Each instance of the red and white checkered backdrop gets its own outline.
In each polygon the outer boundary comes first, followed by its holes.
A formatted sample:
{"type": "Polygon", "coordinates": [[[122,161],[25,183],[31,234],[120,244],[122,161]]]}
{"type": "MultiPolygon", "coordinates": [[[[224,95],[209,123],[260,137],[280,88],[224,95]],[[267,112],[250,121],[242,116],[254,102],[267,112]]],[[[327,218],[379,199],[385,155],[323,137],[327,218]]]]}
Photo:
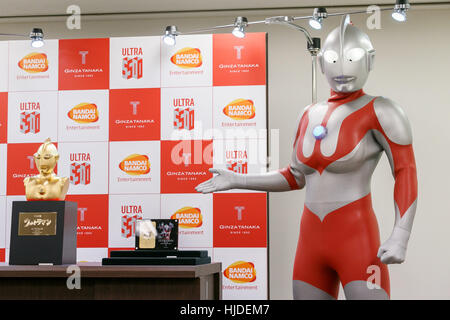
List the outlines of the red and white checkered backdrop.
{"type": "Polygon", "coordinates": [[[31,157],[48,136],[56,144],[60,155],[57,175],[70,177],[70,187],[66,200],[78,202],[78,220],[77,261],[100,261],[111,250],[134,248],[134,221],[143,218],[178,218],[180,222],[179,249],[207,249],[213,260],[223,264],[223,297],[235,299],[267,299],[267,193],[235,190],[210,194],[198,194],[193,187],[212,177],[209,168],[224,168],[242,173],[258,173],[266,170],[267,143],[266,126],[266,33],[249,33],[243,40],[228,34],[179,36],[175,47],[166,46],[159,37],[133,37],[90,39],[47,40],[42,48],[32,48],[29,41],[0,41],[0,261],[8,262],[11,208],[14,200],[25,200],[23,178],[38,173],[31,157]]]}

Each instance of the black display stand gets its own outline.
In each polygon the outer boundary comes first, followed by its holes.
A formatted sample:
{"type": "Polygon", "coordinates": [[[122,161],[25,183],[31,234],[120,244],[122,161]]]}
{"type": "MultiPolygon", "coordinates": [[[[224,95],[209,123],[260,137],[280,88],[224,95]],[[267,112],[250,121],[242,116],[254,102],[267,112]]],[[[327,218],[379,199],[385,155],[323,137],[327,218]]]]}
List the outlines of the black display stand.
{"type": "Polygon", "coordinates": [[[14,201],[12,209],[10,251],[9,262],[10,265],[25,265],[48,264],[58,265],[65,264],[76,264],[77,226],[77,203],[68,201],[14,201]],[[20,213],[30,214],[31,213],[40,213],[49,214],[56,218],[54,233],[50,235],[37,232],[30,234],[21,230],[24,228],[23,214],[21,220],[19,218],[20,213]]]}
{"type": "Polygon", "coordinates": [[[140,249],[136,250],[111,251],[110,258],[102,258],[102,265],[198,265],[211,263],[211,259],[208,255],[208,251],[204,250],[193,251],[191,250],[144,250],[140,249]]]}

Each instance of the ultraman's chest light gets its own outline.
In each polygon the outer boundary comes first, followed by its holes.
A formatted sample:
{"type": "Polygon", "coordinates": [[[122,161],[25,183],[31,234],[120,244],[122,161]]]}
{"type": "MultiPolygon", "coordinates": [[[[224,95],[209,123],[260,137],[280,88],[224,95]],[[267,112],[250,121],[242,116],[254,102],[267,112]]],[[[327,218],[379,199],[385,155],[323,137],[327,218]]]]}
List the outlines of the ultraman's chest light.
{"type": "Polygon", "coordinates": [[[316,140],[321,140],[326,137],[326,136],[328,132],[327,128],[321,125],[319,125],[314,127],[312,133],[316,140]]]}

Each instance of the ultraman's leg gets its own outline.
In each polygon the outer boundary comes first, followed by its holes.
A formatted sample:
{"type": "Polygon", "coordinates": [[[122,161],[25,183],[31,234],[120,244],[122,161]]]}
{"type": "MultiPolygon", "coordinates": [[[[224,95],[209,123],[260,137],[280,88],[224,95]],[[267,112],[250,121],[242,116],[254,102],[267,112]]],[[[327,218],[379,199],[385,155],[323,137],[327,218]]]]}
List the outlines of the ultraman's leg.
{"type": "Polygon", "coordinates": [[[329,294],[324,291],[313,286],[305,282],[298,280],[293,280],[293,296],[294,300],[335,300],[335,298],[329,294]]]}
{"type": "Polygon", "coordinates": [[[390,300],[389,296],[386,291],[381,288],[372,288],[372,289],[368,287],[366,282],[358,280],[359,281],[353,281],[348,283],[344,286],[344,290],[345,294],[347,300],[390,300]]]}

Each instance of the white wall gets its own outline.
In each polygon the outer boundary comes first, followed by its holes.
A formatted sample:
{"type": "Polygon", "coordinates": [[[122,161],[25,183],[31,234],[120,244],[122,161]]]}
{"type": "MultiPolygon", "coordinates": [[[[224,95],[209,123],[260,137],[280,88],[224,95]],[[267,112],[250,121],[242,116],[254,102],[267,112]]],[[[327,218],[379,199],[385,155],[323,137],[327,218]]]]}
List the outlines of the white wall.
{"type": "MultiPolygon", "coordinates": [[[[450,199],[449,192],[450,170],[446,167],[450,153],[450,92],[449,88],[450,62],[450,9],[432,10],[418,10],[410,10],[407,24],[394,23],[387,12],[383,14],[381,30],[367,31],[377,51],[374,69],[364,90],[371,95],[381,95],[391,98],[404,107],[412,124],[419,182],[419,198],[417,214],[406,262],[402,265],[390,266],[392,299],[450,299],[450,231],[450,199]]],[[[303,35],[296,31],[279,26],[268,27],[263,25],[252,27],[249,31],[269,31],[269,125],[271,129],[280,129],[280,165],[288,164],[291,153],[295,119],[302,108],[310,103],[310,57],[305,48],[306,44],[303,35]]],[[[41,26],[48,38],[69,38],[150,35],[159,35],[167,24],[176,24],[185,30],[229,23],[240,13],[235,12],[228,16],[203,15],[197,18],[176,16],[163,18],[106,18],[83,21],[81,30],[72,31],[65,28],[65,21],[16,21],[0,22],[1,32],[28,32],[31,26],[41,26]]],[[[291,286],[292,270],[304,197],[303,190],[284,193],[270,193],[270,285],[272,299],[292,299],[291,286]]],[[[393,181],[387,159],[383,157],[375,173],[372,184],[374,208],[379,221],[382,241],[388,237],[394,223],[393,198],[393,181]]],[[[324,30],[312,34],[323,37],[339,23],[339,18],[328,18],[324,30]]],[[[329,92],[325,79],[319,74],[319,100],[327,99],[329,92]]],[[[366,31],[365,15],[351,17],[354,24],[366,31]]],[[[264,17],[281,13],[265,11],[264,17]]],[[[290,12],[289,14],[311,14],[308,12],[290,12]]],[[[263,18],[249,15],[250,20],[263,18]]]]}

